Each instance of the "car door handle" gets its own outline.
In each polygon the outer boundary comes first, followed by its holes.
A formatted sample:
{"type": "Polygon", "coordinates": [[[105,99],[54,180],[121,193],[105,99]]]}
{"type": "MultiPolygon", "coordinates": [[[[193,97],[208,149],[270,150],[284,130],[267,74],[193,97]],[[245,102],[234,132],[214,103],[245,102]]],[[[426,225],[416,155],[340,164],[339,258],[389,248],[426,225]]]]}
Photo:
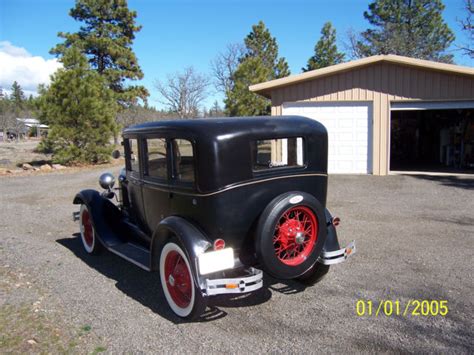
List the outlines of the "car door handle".
{"type": "Polygon", "coordinates": [[[172,192],[169,192],[169,198],[172,199],[174,195],[172,192]]]}

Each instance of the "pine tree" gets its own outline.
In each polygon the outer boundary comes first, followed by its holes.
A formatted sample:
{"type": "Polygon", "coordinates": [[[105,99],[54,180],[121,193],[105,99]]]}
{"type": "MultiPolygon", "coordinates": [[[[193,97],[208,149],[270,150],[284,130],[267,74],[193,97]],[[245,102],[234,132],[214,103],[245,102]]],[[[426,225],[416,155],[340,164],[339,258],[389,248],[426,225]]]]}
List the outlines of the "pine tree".
{"type": "Polygon", "coordinates": [[[41,87],[38,102],[40,120],[51,127],[48,136],[41,144],[41,148],[52,152],[54,161],[64,164],[91,163],[98,163],[108,161],[112,150],[110,139],[116,130],[115,119],[117,112],[117,106],[113,92],[108,87],[105,79],[95,71],[90,69],[86,58],[80,53],[78,49],[73,47],[65,52],[61,60],[64,66],[54,74],[49,88],[41,87]]]}
{"type": "Polygon", "coordinates": [[[15,81],[14,81],[11,88],[11,92],[10,99],[13,105],[14,112],[18,115],[24,109],[25,105],[26,98],[24,94],[23,90],[20,85],[15,81]]]}
{"type": "Polygon", "coordinates": [[[7,132],[8,128],[12,125],[12,121],[15,117],[12,108],[12,104],[7,94],[3,90],[0,86],[0,127],[1,137],[0,141],[5,141],[7,138],[7,132]]]}
{"type": "Polygon", "coordinates": [[[445,52],[455,38],[453,33],[443,19],[442,14],[445,7],[441,0],[376,0],[369,5],[369,11],[364,12],[364,16],[373,27],[361,33],[361,38],[356,44],[358,49],[354,50],[364,56],[369,56],[379,54],[394,54],[423,59],[446,62],[452,62],[453,55],[445,52]]]}
{"type": "Polygon", "coordinates": [[[285,58],[278,58],[278,45],[275,37],[272,37],[271,33],[266,27],[262,20],[256,25],[252,26],[252,30],[244,40],[246,51],[245,58],[250,58],[259,57],[265,67],[271,69],[272,75],[275,78],[279,78],[287,76],[290,74],[289,68],[285,58]]]}
{"type": "Polygon", "coordinates": [[[207,115],[210,117],[221,117],[225,115],[222,109],[217,100],[215,100],[207,115]]]}
{"type": "Polygon", "coordinates": [[[255,94],[249,90],[249,86],[255,84],[267,81],[272,77],[270,68],[266,67],[260,57],[247,57],[240,65],[234,74],[235,82],[234,87],[225,100],[227,114],[230,116],[250,116],[269,115],[271,106],[269,100],[255,94]]]}
{"type": "Polygon", "coordinates": [[[136,12],[129,10],[126,0],[76,0],[75,7],[70,10],[70,16],[83,24],[77,33],[68,33],[60,32],[58,36],[66,40],[51,50],[52,54],[63,56],[68,48],[75,47],[87,56],[91,67],[107,80],[108,85],[116,94],[118,103],[124,106],[136,103],[138,99],[146,100],[148,92],[144,86],[126,86],[125,82],[131,80],[138,80],[143,78],[143,74],[136,57],[131,47],[135,38],[135,33],[141,30],[141,26],[135,24],[136,12]]]}
{"type": "Polygon", "coordinates": [[[321,32],[321,36],[315,46],[314,51],[314,55],[310,57],[305,68],[301,68],[304,72],[329,66],[341,63],[344,59],[344,54],[339,52],[337,48],[336,41],[336,31],[330,22],[326,22],[322,28],[321,32]]]}
{"type": "Polygon", "coordinates": [[[278,46],[275,37],[274,38],[261,20],[257,25],[252,26],[252,31],[245,37],[244,42],[246,47],[245,54],[240,60],[240,63],[233,75],[234,86],[231,91],[225,97],[226,113],[231,116],[266,115],[270,113],[270,104],[269,100],[250,92],[248,88],[251,85],[270,80],[284,77],[290,74],[289,68],[285,58],[278,58],[278,46]]]}

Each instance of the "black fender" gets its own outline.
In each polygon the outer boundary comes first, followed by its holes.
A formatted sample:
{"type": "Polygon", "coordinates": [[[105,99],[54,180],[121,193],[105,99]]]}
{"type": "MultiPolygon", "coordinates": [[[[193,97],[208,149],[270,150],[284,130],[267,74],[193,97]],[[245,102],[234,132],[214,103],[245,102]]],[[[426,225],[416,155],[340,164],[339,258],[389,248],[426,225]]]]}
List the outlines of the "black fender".
{"type": "Polygon", "coordinates": [[[116,221],[120,221],[122,217],[120,210],[109,200],[101,195],[98,191],[90,189],[86,190],[83,190],[76,194],[73,201],[73,204],[85,204],[88,208],[91,215],[92,223],[98,238],[101,243],[107,247],[122,243],[124,242],[118,237],[117,232],[110,227],[117,224],[116,221]]]}
{"type": "Polygon", "coordinates": [[[332,218],[333,218],[330,212],[326,207],[325,210],[326,219],[327,227],[327,235],[325,243],[323,247],[323,251],[327,252],[339,250],[340,246],[338,241],[336,229],[332,223],[332,218]]]}
{"type": "Polygon", "coordinates": [[[85,189],[87,190],[82,190],[74,196],[73,204],[85,204],[89,207],[92,207],[92,205],[96,205],[99,206],[102,202],[103,197],[102,197],[98,191],[90,189],[85,189]]]}
{"type": "MultiPolygon", "coordinates": [[[[333,217],[330,212],[326,207],[325,209],[325,213],[327,228],[327,234],[325,242],[322,249],[323,252],[328,252],[340,250],[340,246],[338,241],[336,229],[332,223],[332,219],[333,217]]],[[[299,280],[309,285],[312,285],[322,279],[323,276],[326,275],[330,267],[326,265],[318,264],[319,261],[316,261],[303,275],[299,277],[299,280]]]]}
{"type": "Polygon", "coordinates": [[[176,237],[183,247],[190,263],[191,269],[195,276],[194,279],[197,287],[201,288],[199,281],[200,277],[197,265],[197,257],[211,247],[212,243],[206,235],[193,224],[189,221],[182,217],[176,216],[169,216],[161,221],[153,234],[151,245],[151,268],[154,272],[159,269],[159,262],[161,250],[162,248],[171,237],[176,237]]]}

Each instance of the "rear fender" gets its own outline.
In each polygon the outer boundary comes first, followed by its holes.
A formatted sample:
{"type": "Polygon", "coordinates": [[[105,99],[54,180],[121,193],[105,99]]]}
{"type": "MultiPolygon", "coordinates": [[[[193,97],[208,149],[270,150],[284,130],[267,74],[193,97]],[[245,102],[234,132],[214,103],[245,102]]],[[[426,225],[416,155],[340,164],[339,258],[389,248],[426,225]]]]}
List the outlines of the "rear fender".
{"type": "Polygon", "coordinates": [[[323,247],[323,251],[326,252],[335,251],[340,249],[340,246],[338,241],[336,229],[332,223],[332,218],[333,218],[329,210],[326,207],[325,211],[327,227],[327,237],[325,243],[323,247]]]}
{"type": "Polygon", "coordinates": [[[201,289],[202,288],[199,281],[200,277],[197,266],[197,257],[213,245],[210,240],[199,229],[186,219],[178,216],[170,216],[161,221],[153,235],[151,246],[151,268],[155,271],[159,269],[159,262],[161,250],[162,248],[171,237],[176,237],[183,247],[186,254],[190,262],[190,266],[195,277],[194,278],[196,286],[201,289]]]}

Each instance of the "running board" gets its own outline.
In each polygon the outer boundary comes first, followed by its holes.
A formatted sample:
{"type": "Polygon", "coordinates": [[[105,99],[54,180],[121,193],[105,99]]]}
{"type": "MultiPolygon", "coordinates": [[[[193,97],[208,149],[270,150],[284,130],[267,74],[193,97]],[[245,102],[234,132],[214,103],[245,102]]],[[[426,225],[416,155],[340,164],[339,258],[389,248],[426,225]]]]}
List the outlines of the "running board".
{"type": "Polygon", "coordinates": [[[113,253],[134,264],[139,267],[147,271],[151,271],[149,266],[150,262],[150,255],[149,251],[138,245],[130,243],[123,243],[116,245],[112,246],[108,246],[107,249],[113,253]]]}

